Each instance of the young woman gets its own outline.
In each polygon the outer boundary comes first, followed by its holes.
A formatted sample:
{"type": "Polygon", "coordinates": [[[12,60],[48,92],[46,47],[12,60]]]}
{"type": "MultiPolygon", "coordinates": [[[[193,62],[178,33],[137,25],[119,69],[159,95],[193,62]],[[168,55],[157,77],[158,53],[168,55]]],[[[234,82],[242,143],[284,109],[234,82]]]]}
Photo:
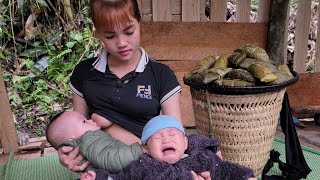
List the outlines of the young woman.
{"type": "MultiPolygon", "coordinates": [[[[70,86],[73,93],[73,104],[74,110],[79,112],[88,118],[93,113],[98,115],[96,123],[103,129],[114,137],[128,144],[139,142],[143,127],[152,117],[162,114],[173,116],[181,120],[180,99],[181,88],[174,73],[170,68],[151,59],[140,45],[140,22],[141,18],[136,0],[91,0],[90,5],[91,15],[98,37],[102,42],[104,46],[104,50],[98,58],[88,59],[78,64],[75,68],[71,79],[70,86]]],[[[77,148],[73,150],[71,147],[63,147],[58,152],[60,161],[62,165],[73,171],[81,171],[87,167],[89,162],[79,165],[83,158],[79,153],[77,148]]]]}

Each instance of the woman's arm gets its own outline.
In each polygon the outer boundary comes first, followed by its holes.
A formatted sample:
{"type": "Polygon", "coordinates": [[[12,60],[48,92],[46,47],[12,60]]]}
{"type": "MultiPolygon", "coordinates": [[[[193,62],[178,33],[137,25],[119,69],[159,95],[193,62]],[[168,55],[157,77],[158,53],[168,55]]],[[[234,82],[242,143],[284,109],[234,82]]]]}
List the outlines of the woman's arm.
{"type": "Polygon", "coordinates": [[[180,97],[180,93],[177,93],[177,94],[173,96],[162,104],[162,114],[172,116],[176,118],[181,121],[181,114],[180,97]]]}
{"type": "Polygon", "coordinates": [[[72,98],[73,110],[78,112],[80,113],[88,119],[90,118],[89,115],[89,109],[87,105],[85,100],[81,97],[77,95],[74,93],[73,92],[72,98]]]}
{"type": "Polygon", "coordinates": [[[141,142],[140,138],[139,138],[129,131],[116,124],[114,124],[108,128],[104,129],[105,132],[110,134],[110,135],[116,139],[117,139],[123,142],[128,145],[130,145],[137,142],[141,144],[141,142]]]}

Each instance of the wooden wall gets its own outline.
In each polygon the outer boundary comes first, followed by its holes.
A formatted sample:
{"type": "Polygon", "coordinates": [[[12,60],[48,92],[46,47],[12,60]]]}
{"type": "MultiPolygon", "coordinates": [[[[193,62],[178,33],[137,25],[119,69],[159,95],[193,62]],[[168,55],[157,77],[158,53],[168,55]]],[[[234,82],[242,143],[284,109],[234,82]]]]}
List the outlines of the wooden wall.
{"type": "Polygon", "coordinates": [[[139,3],[141,8],[142,18],[142,40],[141,45],[151,57],[167,65],[174,70],[183,89],[181,101],[182,113],[184,126],[195,126],[190,92],[188,86],[184,85],[183,78],[185,72],[192,69],[199,60],[208,55],[218,55],[230,53],[236,48],[248,43],[255,44],[265,49],[267,28],[266,23],[269,11],[270,0],[265,0],[260,4],[259,9],[260,18],[258,23],[249,23],[250,9],[251,0],[242,0],[237,2],[237,10],[236,23],[226,22],[227,4],[227,0],[219,0],[211,1],[210,8],[212,9],[209,17],[205,17],[205,0],[140,0],[139,3]]]}
{"type": "MultiPolygon", "coordinates": [[[[194,125],[193,118],[193,112],[190,106],[190,94],[188,88],[182,82],[183,73],[191,68],[195,65],[196,61],[208,54],[220,54],[229,52],[238,45],[249,43],[254,43],[265,47],[267,31],[265,27],[268,21],[270,6],[270,0],[260,0],[258,7],[258,17],[256,23],[249,23],[251,0],[236,0],[236,22],[226,22],[227,4],[228,0],[210,0],[210,13],[209,17],[205,17],[205,0],[138,0],[140,7],[143,21],[142,40],[142,45],[147,51],[149,55],[169,65],[176,73],[183,87],[182,100],[182,104],[184,124],[188,126],[194,125]],[[252,37],[258,37],[253,40],[252,37]]],[[[306,68],[308,45],[308,39],[310,27],[310,17],[312,4],[312,0],[299,0],[297,9],[295,33],[295,40],[293,70],[299,73],[304,73],[306,68]]],[[[316,46],[314,71],[318,73],[320,68],[319,57],[320,41],[316,41],[316,46]]],[[[288,49],[284,48],[284,54],[286,55],[288,49]]],[[[284,63],[287,63],[285,55],[284,63]]],[[[320,16],[320,11],[318,10],[318,16],[320,16]]],[[[288,15],[291,8],[288,8],[288,15]]],[[[320,27],[320,23],[316,26],[320,27]]]]}
{"type": "Polygon", "coordinates": [[[211,55],[231,54],[233,50],[247,43],[255,44],[261,47],[265,47],[266,41],[266,34],[267,28],[265,23],[223,23],[187,22],[156,22],[150,21],[148,22],[142,22],[142,40],[141,44],[149,55],[155,59],[169,66],[175,73],[183,89],[181,101],[182,113],[183,122],[185,126],[194,126],[194,118],[190,93],[189,86],[184,85],[183,78],[185,72],[191,70],[199,60],[206,56],[211,55]]]}

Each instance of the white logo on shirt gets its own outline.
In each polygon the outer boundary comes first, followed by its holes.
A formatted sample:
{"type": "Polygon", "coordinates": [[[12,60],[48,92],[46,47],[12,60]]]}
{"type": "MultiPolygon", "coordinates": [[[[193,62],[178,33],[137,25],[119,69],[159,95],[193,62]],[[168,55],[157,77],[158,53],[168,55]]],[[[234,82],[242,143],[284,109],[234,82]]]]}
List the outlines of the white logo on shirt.
{"type": "Polygon", "coordinates": [[[152,86],[148,85],[147,89],[146,86],[142,85],[138,85],[137,88],[137,93],[136,97],[139,97],[145,99],[150,99],[150,100],[152,99],[151,92],[151,87],[152,86]]]}

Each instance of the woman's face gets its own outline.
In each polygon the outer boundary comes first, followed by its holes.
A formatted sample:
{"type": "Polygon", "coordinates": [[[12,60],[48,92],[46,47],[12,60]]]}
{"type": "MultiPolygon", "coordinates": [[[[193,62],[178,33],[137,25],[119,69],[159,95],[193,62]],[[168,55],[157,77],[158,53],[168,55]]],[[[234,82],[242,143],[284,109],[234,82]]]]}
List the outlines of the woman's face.
{"type": "Polygon", "coordinates": [[[102,41],[108,53],[110,53],[111,57],[115,59],[116,60],[123,61],[127,61],[132,60],[136,58],[140,58],[140,54],[138,50],[138,49],[140,45],[140,25],[138,21],[136,19],[132,18],[130,22],[126,23],[123,23],[126,25],[120,25],[119,27],[115,27],[113,30],[109,30],[102,28],[100,28],[98,33],[100,38],[102,41]]]}
{"type": "Polygon", "coordinates": [[[166,162],[170,164],[173,164],[180,160],[188,146],[187,139],[183,133],[179,130],[175,128],[166,128],[158,131],[151,136],[147,141],[147,148],[149,153],[153,158],[157,160],[166,162]]]}

